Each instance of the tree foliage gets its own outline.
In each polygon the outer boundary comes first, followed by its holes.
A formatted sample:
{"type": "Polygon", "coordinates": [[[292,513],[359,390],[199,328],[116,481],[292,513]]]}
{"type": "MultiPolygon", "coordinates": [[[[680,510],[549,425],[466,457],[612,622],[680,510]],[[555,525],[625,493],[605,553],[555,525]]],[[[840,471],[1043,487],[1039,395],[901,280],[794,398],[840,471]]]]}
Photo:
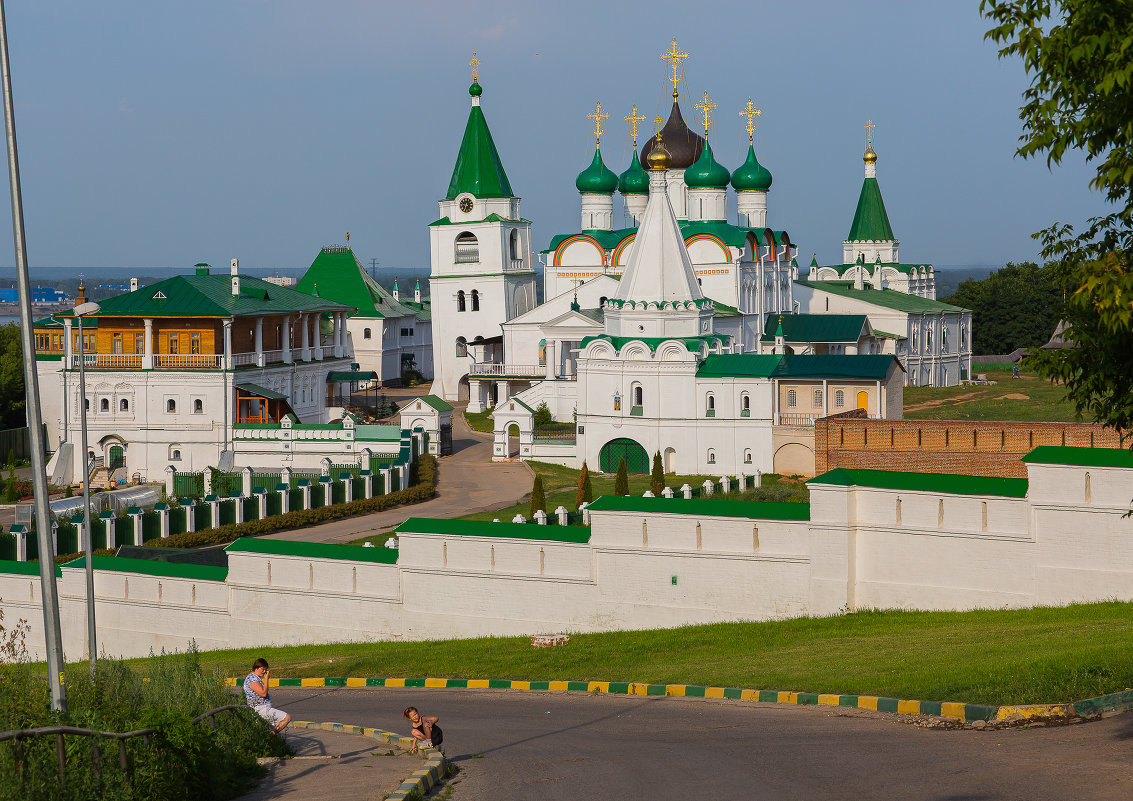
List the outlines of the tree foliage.
{"type": "Polygon", "coordinates": [[[546,402],[542,401],[537,407],[535,411],[534,420],[535,425],[546,425],[553,422],[553,416],[546,402]]]}
{"type": "Polygon", "coordinates": [[[1036,348],[1048,342],[1058,322],[1062,293],[1052,267],[1040,267],[1031,261],[1017,264],[1011,263],[983,279],[968,279],[961,282],[956,292],[943,301],[972,310],[972,353],[979,355],[1010,353],[1018,348],[1036,348]]]}
{"type": "Polygon", "coordinates": [[[981,14],[997,23],[985,36],[1000,46],[1000,58],[1019,57],[1031,78],[1019,113],[1023,124],[1017,154],[1027,159],[1045,155],[1048,165],[1057,165],[1068,153],[1081,152],[1096,171],[1090,185],[1117,208],[1113,213],[1089,219],[1080,234],[1070,224],[1056,223],[1035,235],[1065,297],[1058,311],[1067,326],[1063,336],[1076,346],[1065,350],[1036,352],[1027,363],[1041,375],[1064,382],[1079,413],[1118,429],[1133,429],[1133,275],[1128,258],[1133,251],[1133,55],[1133,3],[1108,0],[981,0],[981,14]]]}
{"type": "Polygon", "coordinates": [[[542,478],[537,472],[533,482],[529,507],[529,517],[533,518],[538,510],[546,511],[546,498],[542,478]]]}
{"type": "Polygon", "coordinates": [[[578,486],[576,494],[575,505],[579,506],[583,503],[591,503],[593,500],[593,491],[588,467],[585,460],[580,471],[578,486]]]}
{"type": "Polygon", "coordinates": [[[665,486],[664,481],[664,474],[661,455],[659,451],[656,451],[652,463],[652,467],[650,479],[650,488],[654,495],[660,495],[665,486]]]}
{"type": "Polygon", "coordinates": [[[0,429],[17,428],[26,426],[26,405],[22,346],[19,327],[14,324],[0,326],[0,429]]]}
{"type": "Polygon", "coordinates": [[[624,496],[629,494],[628,472],[625,459],[623,456],[619,461],[615,479],[614,495],[618,496],[624,496]]]}

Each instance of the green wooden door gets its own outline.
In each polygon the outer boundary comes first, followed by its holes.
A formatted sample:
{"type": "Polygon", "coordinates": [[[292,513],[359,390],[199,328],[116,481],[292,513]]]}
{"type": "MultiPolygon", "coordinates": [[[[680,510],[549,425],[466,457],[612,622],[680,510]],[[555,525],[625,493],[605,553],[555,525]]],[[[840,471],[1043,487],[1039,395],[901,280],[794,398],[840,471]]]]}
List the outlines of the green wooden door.
{"type": "Polygon", "coordinates": [[[125,467],[124,449],[120,446],[112,446],[109,450],[109,458],[110,460],[109,469],[113,470],[114,469],[125,467]]]}
{"type": "Polygon", "coordinates": [[[611,441],[602,447],[600,454],[600,468],[602,472],[613,473],[617,471],[620,460],[625,458],[627,473],[641,474],[649,472],[649,458],[644,448],[634,440],[623,438],[619,438],[611,441]]]}

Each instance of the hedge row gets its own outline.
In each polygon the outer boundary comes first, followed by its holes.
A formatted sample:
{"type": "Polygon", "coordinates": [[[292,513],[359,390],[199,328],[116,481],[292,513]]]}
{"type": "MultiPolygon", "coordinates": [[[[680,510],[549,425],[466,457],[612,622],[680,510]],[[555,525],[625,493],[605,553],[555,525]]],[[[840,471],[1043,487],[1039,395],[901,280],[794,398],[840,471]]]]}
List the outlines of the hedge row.
{"type": "Polygon", "coordinates": [[[157,538],[147,541],[145,546],[186,548],[227,543],[241,537],[254,537],[385,510],[402,505],[418,503],[431,499],[436,495],[437,465],[436,457],[425,453],[419,459],[416,469],[416,481],[410,488],[367,499],[361,499],[346,503],[324,506],[314,509],[294,511],[240,524],[229,524],[219,527],[175,534],[163,539],[157,538]]]}

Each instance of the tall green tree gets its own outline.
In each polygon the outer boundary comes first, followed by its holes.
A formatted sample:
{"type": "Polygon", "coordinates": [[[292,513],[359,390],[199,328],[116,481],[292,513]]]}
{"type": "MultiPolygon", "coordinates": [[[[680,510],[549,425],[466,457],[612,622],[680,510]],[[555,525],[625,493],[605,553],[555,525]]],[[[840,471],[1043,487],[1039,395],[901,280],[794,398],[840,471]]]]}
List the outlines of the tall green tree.
{"type": "Polygon", "coordinates": [[[1020,110],[1022,129],[1017,154],[1025,158],[1045,157],[1048,165],[1057,165],[1069,153],[1081,153],[1097,170],[1089,185],[1117,208],[1113,213],[1089,219],[1079,233],[1071,224],[1056,223],[1035,235],[1066,296],[1058,312],[1067,325],[1064,337],[1074,344],[1073,348],[1035,353],[1027,362],[1038,374],[1062,381],[1080,414],[1121,430],[1133,429],[1133,272],[1130,262],[1133,246],[1133,84],[1133,3],[1109,0],[981,0],[981,13],[996,24],[985,36],[999,45],[1000,58],[1020,58],[1031,79],[1020,110]]]}
{"type": "Polygon", "coordinates": [[[575,505],[579,506],[583,503],[589,503],[593,501],[593,491],[587,463],[584,461],[582,468],[580,472],[578,486],[576,494],[575,505]]]}
{"type": "Polygon", "coordinates": [[[625,459],[623,456],[619,461],[619,463],[615,479],[614,494],[618,496],[624,496],[629,494],[628,477],[628,473],[625,459]]]}
{"type": "Polygon", "coordinates": [[[658,449],[653,457],[651,474],[650,479],[650,488],[654,495],[660,495],[665,486],[664,481],[664,474],[661,455],[658,449]]]}
{"type": "Polygon", "coordinates": [[[534,478],[529,507],[529,517],[533,518],[536,512],[540,510],[546,511],[546,501],[543,483],[541,476],[537,473],[534,478]]]}
{"type": "Polygon", "coordinates": [[[1006,354],[1020,348],[1037,348],[1048,341],[1058,322],[1062,296],[1062,292],[1053,267],[1040,267],[1033,262],[1011,263],[983,279],[968,279],[961,282],[956,292],[943,301],[972,310],[972,352],[977,355],[1006,354]]]}
{"type": "Polygon", "coordinates": [[[17,428],[26,426],[26,408],[22,345],[20,335],[20,328],[14,324],[0,326],[0,429],[17,428]]]}

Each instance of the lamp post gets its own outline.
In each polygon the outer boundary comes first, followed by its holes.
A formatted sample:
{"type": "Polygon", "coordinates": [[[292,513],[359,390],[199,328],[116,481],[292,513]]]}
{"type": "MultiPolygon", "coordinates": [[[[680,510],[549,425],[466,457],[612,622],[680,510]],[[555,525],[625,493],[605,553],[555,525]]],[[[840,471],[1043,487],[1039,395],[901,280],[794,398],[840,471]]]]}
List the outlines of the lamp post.
{"type": "Polygon", "coordinates": [[[97,665],[97,647],[94,590],[93,552],[94,546],[91,522],[90,495],[90,463],[88,459],[87,414],[87,398],[85,392],[85,342],[83,332],[83,316],[95,314],[101,309],[98,303],[88,302],[75,307],[73,313],[78,325],[79,351],[79,384],[80,406],[81,456],[83,468],[82,483],[84,514],[84,540],[82,547],[86,555],[85,564],[87,620],[87,640],[90,671],[93,678],[97,665]]]}

